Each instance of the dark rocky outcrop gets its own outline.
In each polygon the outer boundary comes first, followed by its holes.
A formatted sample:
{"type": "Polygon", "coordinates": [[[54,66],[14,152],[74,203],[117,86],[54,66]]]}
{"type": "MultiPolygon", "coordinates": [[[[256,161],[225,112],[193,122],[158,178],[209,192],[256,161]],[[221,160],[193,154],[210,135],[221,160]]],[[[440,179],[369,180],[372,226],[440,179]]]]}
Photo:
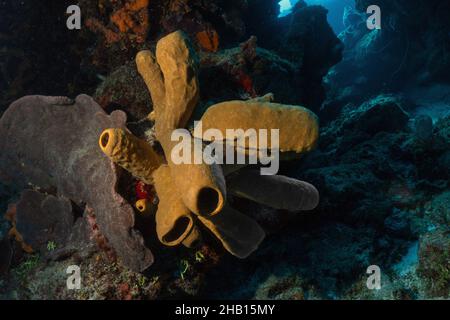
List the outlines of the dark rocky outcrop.
{"type": "Polygon", "coordinates": [[[351,14],[352,19],[348,22],[346,30],[339,35],[345,46],[343,62],[335,67],[328,77],[330,104],[341,100],[344,104],[350,100],[360,103],[381,92],[400,92],[420,86],[425,86],[435,82],[446,82],[450,80],[447,70],[450,68],[450,38],[448,32],[448,22],[450,18],[450,3],[445,0],[417,0],[413,1],[403,0],[384,0],[376,2],[382,13],[382,30],[369,30],[366,25],[366,10],[373,2],[365,0],[356,0],[356,11],[351,14]],[[347,76],[352,73],[352,77],[347,76]]]}

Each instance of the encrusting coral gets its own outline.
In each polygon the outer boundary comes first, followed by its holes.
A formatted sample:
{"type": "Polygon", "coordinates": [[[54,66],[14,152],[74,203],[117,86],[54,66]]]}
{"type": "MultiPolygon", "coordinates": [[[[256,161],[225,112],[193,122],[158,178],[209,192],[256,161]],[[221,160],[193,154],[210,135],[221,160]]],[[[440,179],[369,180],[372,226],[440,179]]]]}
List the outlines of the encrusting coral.
{"type": "Polygon", "coordinates": [[[116,7],[121,4],[114,1],[111,5],[111,10],[115,10],[111,14],[109,19],[111,23],[104,25],[102,21],[94,17],[87,18],[86,25],[89,29],[104,36],[107,44],[109,45],[126,39],[131,40],[137,43],[144,43],[147,37],[150,29],[150,21],[148,9],[149,4],[149,0],[136,0],[132,1],[124,1],[124,5],[121,7],[116,7]]]}
{"type": "MultiPolygon", "coordinates": [[[[174,130],[185,128],[199,100],[199,84],[197,78],[197,65],[196,58],[188,39],[182,32],[177,31],[160,40],[157,45],[156,56],[150,51],[140,51],[136,58],[137,67],[149,90],[154,104],[154,111],[149,117],[155,121],[156,137],[163,147],[167,164],[163,164],[155,172],[154,167],[157,162],[140,160],[142,167],[149,166],[145,172],[153,172],[152,178],[159,200],[156,216],[157,234],[160,241],[165,245],[174,246],[182,243],[188,247],[193,247],[200,239],[200,230],[197,226],[198,220],[216,236],[230,253],[240,258],[245,258],[255,250],[265,237],[265,232],[257,222],[233,208],[226,202],[227,188],[233,196],[247,198],[273,207],[292,211],[311,210],[317,206],[319,198],[317,190],[311,184],[282,176],[261,176],[256,170],[249,170],[243,166],[227,166],[200,164],[176,164],[170,159],[175,145],[170,136],[174,130]]],[[[226,129],[280,129],[280,144],[265,147],[297,153],[309,152],[315,145],[318,138],[318,124],[317,117],[305,108],[271,103],[273,96],[268,95],[247,101],[232,101],[215,105],[206,112],[202,119],[206,127],[226,131],[226,129]]],[[[136,166],[117,163],[125,168],[136,166]]],[[[190,156],[199,151],[193,147],[190,156]]],[[[138,174],[129,171],[139,178],[138,174]]],[[[125,155],[120,159],[128,159],[125,155]]],[[[118,159],[111,157],[114,162],[118,159]]],[[[151,155],[155,152],[146,152],[151,155]]]]}
{"type": "Polygon", "coordinates": [[[211,52],[217,52],[217,51],[219,47],[219,36],[216,30],[204,30],[199,32],[196,35],[197,41],[201,48],[206,51],[211,52]]]}
{"type": "MultiPolygon", "coordinates": [[[[142,35],[141,34],[145,35],[148,30],[148,13],[147,8],[149,4],[149,0],[137,0],[130,3],[126,3],[124,7],[115,12],[111,17],[111,21],[117,26],[121,33],[125,33],[131,30],[136,34],[142,35]],[[137,20],[132,16],[138,15],[137,20]]],[[[145,37],[139,40],[142,42],[145,41],[145,37]]]]}

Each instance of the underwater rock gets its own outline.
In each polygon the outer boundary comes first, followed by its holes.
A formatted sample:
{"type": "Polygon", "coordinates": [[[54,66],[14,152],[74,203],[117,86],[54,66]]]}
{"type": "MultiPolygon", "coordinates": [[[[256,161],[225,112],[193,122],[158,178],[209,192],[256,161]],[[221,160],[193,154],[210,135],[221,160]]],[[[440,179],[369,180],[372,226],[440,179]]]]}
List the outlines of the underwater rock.
{"type": "MultiPolygon", "coordinates": [[[[231,100],[237,98],[230,95],[236,92],[224,92],[223,81],[228,82],[228,88],[240,87],[232,84],[237,82],[253,88],[256,93],[272,92],[282,101],[286,103],[303,105],[315,111],[319,110],[321,104],[325,98],[325,92],[322,84],[322,80],[332,66],[339,62],[342,57],[342,45],[327,22],[327,10],[320,6],[304,6],[298,5],[291,15],[282,19],[278,18],[279,8],[276,1],[249,1],[249,8],[245,19],[248,29],[247,36],[258,40],[258,49],[255,42],[249,46],[254,46],[254,55],[250,56],[236,48],[220,51],[215,55],[209,54],[202,58],[202,83],[212,88],[206,92],[222,92],[229,95],[224,99],[231,100]],[[225,70],[225,75],[219,73],[220,69],[225,70]]],[[[244,92],[253,93],[249,88],[245,88],[244,92]]]]}
{"type": "Polygon", "coordinates": [[[308,294],[304,288],[304,284],[299,276],[294,273],[279,278],[275,275],[270,276],[270,277],[260,284],[258,288],[255,293],[255,299],[260,300],[306,300],[308,294]]]}
{"type": "Polygon", "coordinates": [[[10,228],[8,234],[8,239],[14,239],[15,241],[16,246],[26,253],[31,253],[33,252],[33,248],[24,242],[22,235],[17,231],[16,224],[16,215],[17,209],[15,204],[9,204],[6,212],[4,216],[7,221],[9,222],[10,228]]]}
{"type": "MultiPolygon", "coordinates": [[[[244,18],[246,25],[246,35],[248,36],[253,35],[260,39],[262,47],[271,48],[276,40],[274,36],[274,30],[279,30],[280,25],[280,21],[278,17],[280,11],[280,7],[276,1],[268,0],[247,0],[248,6],[244,14],[244,18]]],[[[282,31],[280,34],[284,34],[282,31]]]]}
{"type": "MultiPolygon", "coordinates": [[[[402,149],[402,145],[410,139],[410,135],[406,132],[380,132],[374,136],[363,135],[356,139],[351,135],[356,135],[356,131],[342,131],[331,144],[321,146],[321,150],[309,160],[306,158],[295,177],[309,181],[315,185],[320,191],[322,200],[320,206],[322,213],[337,216],[351,225],[361,223],[372,224],[385,228],[385,219],[394,213],[393,208],[397,206],[404,209],[417,206],[423,196],[422,192],[429,192],[429,188],[420,187],[420,181],[417,176],[417,169],[411,162],[409,152],[402,149]],[[316,163],[315,159],[325,157],[320,162],[316,163]]],[[[429,171],[424,173],[424,177],[431,178],[429,171]]]]}
{"type": "Polygon", "coordinates": [[[127,1],[123,0],[113,1],[102,1],[80,0],[79,5],[82,9],[83,15],[82,20],[83,26],[79,32],[87,38],[93,39],[88,47],[89,55],[85,59],[90,66],[93,67],[97,74],[109,74],[123,66],[125,61],[130,61],[137,51],[147,48],[149,37],[154,36],[156,32],[159,32],[158,24],[159,20],[155,15],[163,1],[159,0],[137,0],[127,1]]]}
{"type": "MultiPolygon", "coordinates": [[[[320,207],[325,211],[333,215],[342,215],[351,214],[357,207],[361,197],[370,193],[374,193],[382,188],[382,181],[371,172],[368,172],[366,163],[357,163],[353,164],[341,164],[333,166],[315,169],[306,170],[300,175],[305,179],[312,182],[320,191],[322,200],[320,207]],[[351,203],[348,202],[349,199],[354,199],[351,203]]],[[[360,216],[354,216],[355,221],[367,219],[360,216]]],[[[376,207],[380,207],[380,202],[376,207]]],[[[382,214],[379,211],[377,215],[382,214]]]]}
{"type": "Polygon", "coordinates": [[[448,151],[450,148],[450,115],[446,117],[441,119],[436,123],[434,133],[434,148],[438,151],[448,151]]]}
{"type": "Polygon", "coordinates": [[[217,32],[218,31],[212,30],[214,31],[209,31],[205,30],[205,31],[198,32],[196,36],[197,40],[197,41],[200,46],[204,51],[213,52],[217,52],[219,48],[219,36],[217,32]]]}
{"type": "Polygon", "coordinates": [[[430,142],[428,141],[432,138],[433,132],[433,121],[431,117],[427,115],[420,115],[415,118],[414,121],[415,137],[418,142],[430,142]]]}
{"type": "Polygon", "coordinates": [[[428,233],[421,237],[419,249],[419,259],[418,274],[424,279],[426,290],[430,297],[449,299],[450,297],[450,244],[449,231],[438,230],[434,232],[428,233]]]}
{"type": "Polygon", "coordinates": [[[255,22],[252,35],[257,37],[262,47],[273,51],[278,55],[295,65],[294,83],[290,86],[294,86],[295,90],[301,90],[301,98],[295,104],[299,103],[315,111],[319,109],[326,96],[322,83],[323,78],[334,65],[341,61],[342,57],[343,45],[327,22],[327,10],[321,6],[307,6],[299,2],[290,15],[280,19],[272,15],[272,11],[268,7],[275,5],[274,1],[270,3],[258,1],[254,1],[255,5],[261,5],[266,8],[263,16],[258,16],[259,9],[252,11],[248,24],[255,22]]]}
{"type": "MultiPolygon", "coordinates": [[[[417,146],[415,128],[408,126],[409,119],[403,100],[395,95],[382,95],[362,103],[359,107],[349,104],[343,107],[335,120],[325,124],[322,128],[319,149],[308,155],[294,169],[296,179],[304,179],[314,184],[321,191],[321,202],[315,215],[308,216],[309,226],[323,225],[327,221],[323,227],[332,229],[336,223],[344,223],[348,229],[345,233],[352,234],[355,229],[366,233],[357,238],[358,245],[366,241],[366,250],[361,248],[353,253],[365,252],[367,260],[388,266],[396,263],[407,252],[412,240],[422,239],[419,254],[422,258],[421,281],[414,271],[414,287],[401,291],[406,285],[398,279],[388,280],[395,282],[398,292],[389,292],[394,297],[439,297],[449,289],[442,283],[449,283],[446,279],[448,224],[448,188],[447,169],[444,164],[449,147],[449,120],[444,118],[438,121],[433,127],[432,136],[428,143],[417,146]],[[432,285],[433,279],[439,279],[438,287],[432,285]],[[422,287],[428,290],[422,296],[422,287]],[[429,236],[436,240],[428,241],[429,236]]],[[[308,248],[307,252],[320,261],[316,266],[323,267],[334,262],[325,260],[331,255],[321,247],[320,242],[324,234],[331,234],[328,230],[315,234],[305,230],[305,237],[312,237],[302,241],[308,248]]],[[[319,281],[326,290],[331,286],[327,280],[340,282],[355,279],[346,270],[344,260],[341,256],[342,267],[337,267],[336,276],[329,276],[335,270],[327,270],[321,275],[313,274],[311,278],[319,281]]],[[[336,243],[336,257],[353,249],[347,247],[348,240],[334,232],[330,242],[336,243]]],[[[429,136],[429,120],[425,134],[429,136]]]]}
{"type": "Polygon", "coordinates": [[[424,137],[428,137],[428,140],[423,140],[417,136],[417,133],[414,127],[412,132],[411,137],[406,143],[402,145],[402,151],[417,168],[418,176],[423,179],[432,180],[440,180],[444,185],[448,185],[450,177],[450,117],[448,116],[438,120],[433,126],[433,130],[430,137],[430,125],[429,118],[426,122],[426,132],[420,135],[424,137]]]}
{"type": "Polygon", "coordinates": [[[375,241],[375,231],[371,228],[352,228],[343,224],[337,223],[328,225],[314,231],[319,237],[313,235],[311,239],[305,240],[307,259],[307,271],[313,279],[317,282],[328,298],[332,298],[344,283],[353,281],[355,274],[364,274],[366,270],[367,266],[371,265],[371,258],[374,252],[373,242],[375,241]]]}
{"type": "Polygon", "coordinates": [[[0,277],[6,274],[9,270],[11,264],[13,252],[13,249],[10,241],[11,240],[6,237],[0,240],[0,277]]]}
{"type": "Polygon", "coordinates": [[[118,171],[111,161],[103,155],[98,146],[98,138],[103,130],[110,127],[125,128],[126,115],[118,110],[109,116],[87,95],[79,95],[75,101],[62,97],[28,96],[13,103],[0,120],[0,135],[5,138],[0,141],[0,175],[5,184],[16,187],[17,192],[30,187],[45,192],[49,192],[69,199],[78,205],[85,203],[93,209],[100,229],[125,265],[134,270],[142,271],[152,264],[153,257],[149,249],[144,246],[142,237],[134,228],[134,209],[117,193],[118,171]]]}
{"type": "Polygon", "coordinates": [[[145,84],[136,69],[134,63],[130,62],[113,71],[105,79],[97,88],[93,98],[108,112],[118,109],[125,111],[130,121],[134,121],[144,119],[153,108],[149,94],[145,88],[145,84]]]}
{"type": "Polygon", "coordinates": [[[403,110],[401,106],[395,98],[388,96],[379,96],[363,104],[353,112],[347,115],[348,119],[345,122],[343,128],[349,130],[354,129],[372,134],[382,131],[388,131],[386,132],[401,130],[405,127],[409,119],[408,114],[403,110]]]}
{"type": "Polygon", "coordinates": [[[81,214],[75,206],[69,199],[62,197],[58,197],[32,190],[24,190],[18,202],[10,207],[8,211],[7,216],[13,226],[10,232],[10,237],[14,238],[22,247],[22,249],[28,253],[39,253],[41,257],[52,260],[58,260],[70,257],[76,254],[79,257],[89,257],[97,250],[94,242],[90,241],[94,238],[86,219],[83,219],[81,214]]]}
{"type": "Polygon", "coordinates": [[[124,6],[116,11],[112,14],[110,19],[113,24],[118,28],[121,33],[129,33],[133,34],[137,42],[144,42],[147,37],[149,29],[149,18],[148,11],[149,0],[134,0],[130,2],[125,2],[124,6]]]}
{"type": "Polygon", "coordinates": [[[163,2],[165,9],[160,17],[161,21],[160,25],[162,26],[161,34],[166,35],[177,30],[183,30],[193,39],[201,40],[197,42],[201,48],[210,51],[210,44],[201,41],[203,34],[213,38],[220,37],[220,43],[226,46],[231,42],[240,40],[246,33],[246,24],[243,18],[243,12],[247,7],[247,0],[241,0],[232,1],[214,0],[207,1],[195,0],[183,1],[173,0],[163,2]]]}
{"type": "Polygon", "coordinates": [[[193,39],[198,40],[194,44],[200,51],[204,50],[213,52],[221,46],[228,46],[244,37],[246,33],[246,25],[242,17],[247,5],[246,0],[229,1],[217,0],[211,0],[207,1],[197,0],[182,1],[178,0],[140,0],[128,1],[122,0],[110,2],[100,1],[81,0],[80,5],[83,9],[83,19],[87,28],[82,28],[84,36],[94,38],[95,42],[90,47],[91,54],[89,58],[91,64],[95,65],[103,74],[109,73],[123,65],[123,61],[130,61],[139,50],[151,49],[153,44],[163,37],[177,30],[182,30],[193,39]]]}
{"type": "Polygon", "coordinates": [[[285,34],[281,41],[281,47],[277,50],[282,56],[295,63],[299,63],[302,73],[304,73],[313,80],[320,79],[327,74],[328,70],[342,59],[343,44],[336,36],[327,21],[327,9],[321,6],[297,6],[294,10],[290,17],[285,19],[288,21],[285,34]]]}
{"type": "MultiPolygon", "coordinates": [[[[108,24],[103,24],[99,19],[94,16],[91,16],[91,12],[87,10],[88,14],[86,20],[86,26],[92,31],[103,35],[105,39],[104,40],[109,46],[118,42],[127,43],[143,43],[146,39],[148,35],[150,26],[149,12],[148,8],[149,4],[149,0],[134,0],[130,1],[116,1],[112,3],[102,3],[98,5],[98,7],[101,16],[104,12],[110,12],[108,24]]],[[[88,3],[84,3],[84,0],[80,6],[91,8],[88,3]]]]}
{"type": "Polygon", "coordinates": [[[448,22],[450,18],[450,3],[445,0],[435,0],[425,1],[383,0],[376,2],[383,12],[381,30],[368,30],[366,23],[366,10],[373,2],[366,0],[355,0],[357,14],[361,15],[360,20],[347,27],[339,36],[346,46],[342,63],[333,68],[333,73],[328,81],[332,88],[332,92],[341,92],[347,88],[352,88],[351,99],[355,102],[359,102],[381,92],[400,92],[408,88],[434,82],[449,82],[449,73],[444,71],[450,69],[450,55],[448,29],[448,22]],[[427,28],[417,29],[418,25],[427,26],[427,28]],[[354,81],[361,78],[363,81],[354,81]],[[352,73],[352,77],[347,76],[352,73]]]}
{"type": "MultiPolygon", "coordinates": [[[[322,128],[319,149],[306,157],[293,177],[304,179],[314,184],[321,193],[320,215],[336,217],[351,225],[363,223],[373,225],[379,228],[391,228],[397,219],[393,217],[386,219],[392,215],[396,206],[400,208],[417,206],[426,189],[420,188],[417,173],[417,169],[412,162],[412,153],[404,147],[413,136],[408,126],[409,117],[404,111],[403,104],[400,99],[392,95],[382,95],[363,103],[358,109],[349,104],[341,112],[338,118],[322,128]]],[[[401,231],[385,229],[391,234],[400,232],[405,237],[411,236],[407,229],[401,231]]],[[[429,170],[423,170],[423,177],[431,178],[429,170]]]]}
{"type": "Polygon", "coordinates": [[[48,245],[51,243],[56,247],[50,250],[53,250],[59,247],[64,247],[71,232],[75,219],[72,210],[72,206],[69,199],[41,193],[37,191],[29,190],[25,190],[16,205],[15,223],[16,229],[22,237],[24,242],[32,248],[34,252],[39,252],[44,255],[49,251],[48,245]]]}
{"type": "Polygon", "coordinates": [[[363,103],[358,108],[351,105],[345,106],[337,119],[324,128],[321,137],[321,145],[328,145],[336,140],[336,134],[343,135],[346,133],[356,138],[359,135],[372,136],[380,132],[395,132],[405,130],[409,120],[409,116],[404,110],[402,100],[394,95],[380,95],[363,103]]]}
{"type": "Polygon", "coordinates": [[[289,61],[280,57],[276,52],[267,50],[257,46],[257,40],[254,36],[237,47],[218,51],[216,54],[206,53],[200,55],[200,63],[201,67],[199,75],[200,82],[202,86],[202,100],[216,102],[240,99],[247,97],[251,98],[271,91],[280,101],[293,104],[301,103],[301,98],[304,91],[296,85],[295,78],[297,70],[295,65],[289,61]]]}
{"type": "Polygon", "coordinates": [[[411,236],[411,231],[410,227],[411,223],[411,216],[409,212],[404,211],[394,208],[392,214],[385,219],[384,224],[386,231],[394,236],[401,237],[407,237],[411,236]]]}
{"type": "MultiPolygon", "coordinates": [[[[134,118],[140,118],[142,110],[141,105],[145,101],[133,87],[124,85],[133,73],[123,64],[133,59],[137,51],[151,48],[156,41],[170,32],[181,29],[195,39],[206,39],[208,43],[212,39],[212,49],[229,48],[254,35],[258,36],[263,47],[276,50],[280,45],[269,45],[269,40],[286,33],[282,21],[278,19],[279,7],[276,1],[251,1],[243,0],[231,1],[215,0],[205,1],[195,0],[185,1],[171,0],[95,1],[81,0],[79,5],[82,9],[83,27],[76,34],[64,27],[64,20],[60,14],[71,4],[70,0],[65,0],[57,4],[49,4],[45,8],[27,0],[21,5],[9,3],[2,4],[5,12],[12,12],[7,21],[7,26],[12,26],[8,38],[12,46],[8,45],[2,65],[6,71],[5,82],[11,84],[0,99],[1,109],[5,109],[10,102],[30,92],[30,88],[38,88],[41,93],[72,95],[78,92],[87,92],[93,95],[93,89],[99,83],[99,79],[107,79],[101,84],[100,91],[96,96],[102,106],[119,103],[134,118]],[[26,41],[20,36],[30,32],[36,35],[33,41],[26,41]],[[59,50],[52,55],[47,54],[46,48],[53,47],[57,42],[59,50]],[[64,76],[65,81],[55,81],[57,73],[64,76]],[[52,20],[48,23],[40,23],[42,16],[52,20]],[[112,84],[117,80],[119,89],[115,92],[112,84]],[[17,17],[22,17],[30,22],[25,24],[17,17]],[[136,98],[137,104],[130,103],[132,96],[136,98]],[[63,25],[56,33],[54,25],[63,25]],[[14,73],[8,72],[12,65],[14,73]],[[124,97],[119,97],[118,92],[123,93],[124,97]],[[32,60],[40,63],[32,64],[32,60]],[[78,68],[75,73],[74,66],[78,68]]],[[[295,85],[291,93],[281,94],[283,85],[274,80],[270,84],[280,89],[264,88],[261,92],[275,92],[282,102],[300,104],[310,107],[309,101],[315,99],[315,93],[307,94],[309,90],[301,90],[306,97],[301,100],[286,100],[297,95],[296,90],[302,89],[302,85],[295,85]]],[[[318,10],[311,10],[312,18],[308,18],[309,13],[305,12],[310,28],[322,30],[327,23],[318,10]]],[[[321,79],[308,76],[301,80],[303,85],[314,87],[321,84],[321,79]]],[[[317,47],[328,47],[327,41],[318,36],[310,43],[317,47]]],[[[283,73],[287,71],[280,67],[274,67],[270,73],[283,73]]],[[[327,59],[318,70],[329,64],[335,58],[327,59]]],[[[266,75],[260,73],[263,83],[269,82],[266,75]]],[[[300,60],[304,53],[299,52],[298,56],[300,60]]],[[[288,85],[290,81],[285,79],[284,83],[288,85]]],[[[202,41],[197,41],[202,49],[202,41]]],[[[311,70],[316,69],[311,64],[311,70]]],[[[328,54],[324,53],[321,58],[328,54]]]]}
{"type": "Polygon", "coordinates": [[[425,210],[424,217],[428,224],[428,229],[437,229],[450,231],[450,192],[446,191],[433,197],[425,206],[425,210]]]}
{"type": "Polygon", "coordinates": [[[440,171],[444,178],[450,179],[450,151],[447,151],[447,152],[440,156],[438,159],[437,167],[439,168],[438,170],[440,171]]]}

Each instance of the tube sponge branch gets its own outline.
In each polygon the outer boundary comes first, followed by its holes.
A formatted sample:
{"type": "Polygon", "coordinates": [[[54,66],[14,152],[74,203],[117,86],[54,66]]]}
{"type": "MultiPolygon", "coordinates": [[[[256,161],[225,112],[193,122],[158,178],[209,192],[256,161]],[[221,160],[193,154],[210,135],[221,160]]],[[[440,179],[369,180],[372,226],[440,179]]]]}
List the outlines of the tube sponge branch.
{"type": "Polygon", "coordinates": [[[101,149],[111,160],[131,173],[135,177],[148,184],[152,184],[152,174],[160,165],[164,163],[164,159],[152,149],[152,148],[147,142],[140,139],[122,129],[106,129],[101,135],[99,139],[99,145],[101,149]]]}
{"type": "MultiPolygon", "coordinates": [[[[221,132],[223,137],[226,137],[226,130],[239,128],[245,130],[254,129],[258,130],[263,129],[268,130],[275,129],[279,129],[279,140],[277,148],[282,152],[289,152],[302,153],[310,151],[314,149],[319,136],[319,128],[318,119],[316,115],[308,109],[298,106],[284,105],[265,101],[264,98],[259,100],[255,99],[247,101],[229,101],[210,106],[201,119],[201,123],[204,131],[211,129],[215,129],[221,132]]],[[[270,140],[267,148],[272,148],[270,140]]]]}
{"type": "Polygon", "coordinates": [[[195,239],[192,239],[192,236],[199,235],[194,229],[194,219],[189,209],[184,204],[172,181],[170,169],[167,165],[163,165],[154,173],[155,186],[159,199],[158,209],[156,215],[156,225],[158,238],[164,245],[173,246],[180,244],[190,236],[191,236],[191,239],[186,240],[190,243],[194,243],[195,239]],[[194,230],[194,234],[190,234],[194,230]]]}
{"type": "MultiPolygon", "coordinates": [[[[158,42],[156,50],[156,57],[149,51],[143,51],[137,54],[136,60],[137,68],[147,85],[155,107],[155,122],[156,136],[162,146],[168,162],[174,182],[180,191],[184,203],[191,211],[198,215],[210,216],[219,213],[223,208],[226,196],[225,181],[221,169],[217,166],[203,164],[176,164],[172,162],[171,155],[172,150],[177,143],[170,140],[172,133],[175,129],[184,128],[199,100],[199,86],[197,76],[198,65],[196,55],[186,35],[182,31],[177,31],[163,38],[158,42]]],[[[197,148],[192,148],[193,152],[198,152],[197,148]]]]}
{"type": "Polygon", "coordinates": [[[140,74],[149,90],[153,104],[154,120],[159,117],[155,115],[163,112],[165,108],[165,86],[160,68],[153,53],[149,50],[145,50],[139,52],[136,57],[136,63],[139,74],[140,74]]]}
{"type": "Polygon", "coordinates": [[[147,199],[139,199],[141,200],[137,200],[135,204],[136,209],[143,215],[151,215],[154,213],[154,209],[156,206],[151,203],[151,201],[147,199]]]}
{"type": "MultiPolygon", "coordinates": [[[[165,140],[161,143],[166,155],[174,183],[178,188],[184,203],[194,214],[205,216],[211,216],[219,213],[222,209],[225,203],[226,193],[225,179],[221,167],[215,164],[207,165],[206,163],[196,164],[194,162],[188,163],[177,164],[172,161],[171,153],[172,149],[179,143],[165,140]]],[[[202,151],[192,145],[192,159],[204,156],[202,151]]]]}
{"type": "Polygon", "coordinates": [[[291,178],[279,175],[269,175],[261,176],[258,170],[248,170],[244,169],[227,177],[227,186],[229,191],[236,196],[249,199],[276,209],[282,209],[294,212],[308,210],[312,210],[319,204],[319,193],[314,186],[306,182],[291,178]]]}
{"type": "Polygon", "coordinates": [[[219,239],[226,250],[236,257],[243,259],[247,257],[256,250],[265,237],[265,232],[257,222],[240,212],[234,209],[230,206],[226,205],[221,213],[212,217],[203,217],[199,216],[199,220],[219,239]]]}
{"type": "Polygon", "coordinates": [[[164,79],[165,89],[165,99],[166,109],[160,115],[162,118],[160,124],[171,130],[185,127],[199,101],[199,85],[197,76],[198,68],[198,59],[187,36],[183,32],[177,31],[163,38],[157,43],[156,52],[156,57],[164,79]]]}

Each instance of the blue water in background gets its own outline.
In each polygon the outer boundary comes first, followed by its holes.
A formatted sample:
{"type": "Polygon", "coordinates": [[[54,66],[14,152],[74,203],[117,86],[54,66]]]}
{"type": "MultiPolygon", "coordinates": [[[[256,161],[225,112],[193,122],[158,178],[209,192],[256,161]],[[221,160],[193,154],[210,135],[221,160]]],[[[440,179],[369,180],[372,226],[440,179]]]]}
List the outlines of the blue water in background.
{"type": "MultiPolygon", "coordinates": [[[[354,7],[354,0],[304,0],[309,5],[321,5],[329,10],[328,17],[328,21],[335,32],[337,34],[344,30],[343,17],[344,9],[346,6],[350,6],[354,7]]],[[[280,6],[280,17],[286,16],[290,14],[293,7],[300,0],[283,0],[279,2],[280,6]]]]}

